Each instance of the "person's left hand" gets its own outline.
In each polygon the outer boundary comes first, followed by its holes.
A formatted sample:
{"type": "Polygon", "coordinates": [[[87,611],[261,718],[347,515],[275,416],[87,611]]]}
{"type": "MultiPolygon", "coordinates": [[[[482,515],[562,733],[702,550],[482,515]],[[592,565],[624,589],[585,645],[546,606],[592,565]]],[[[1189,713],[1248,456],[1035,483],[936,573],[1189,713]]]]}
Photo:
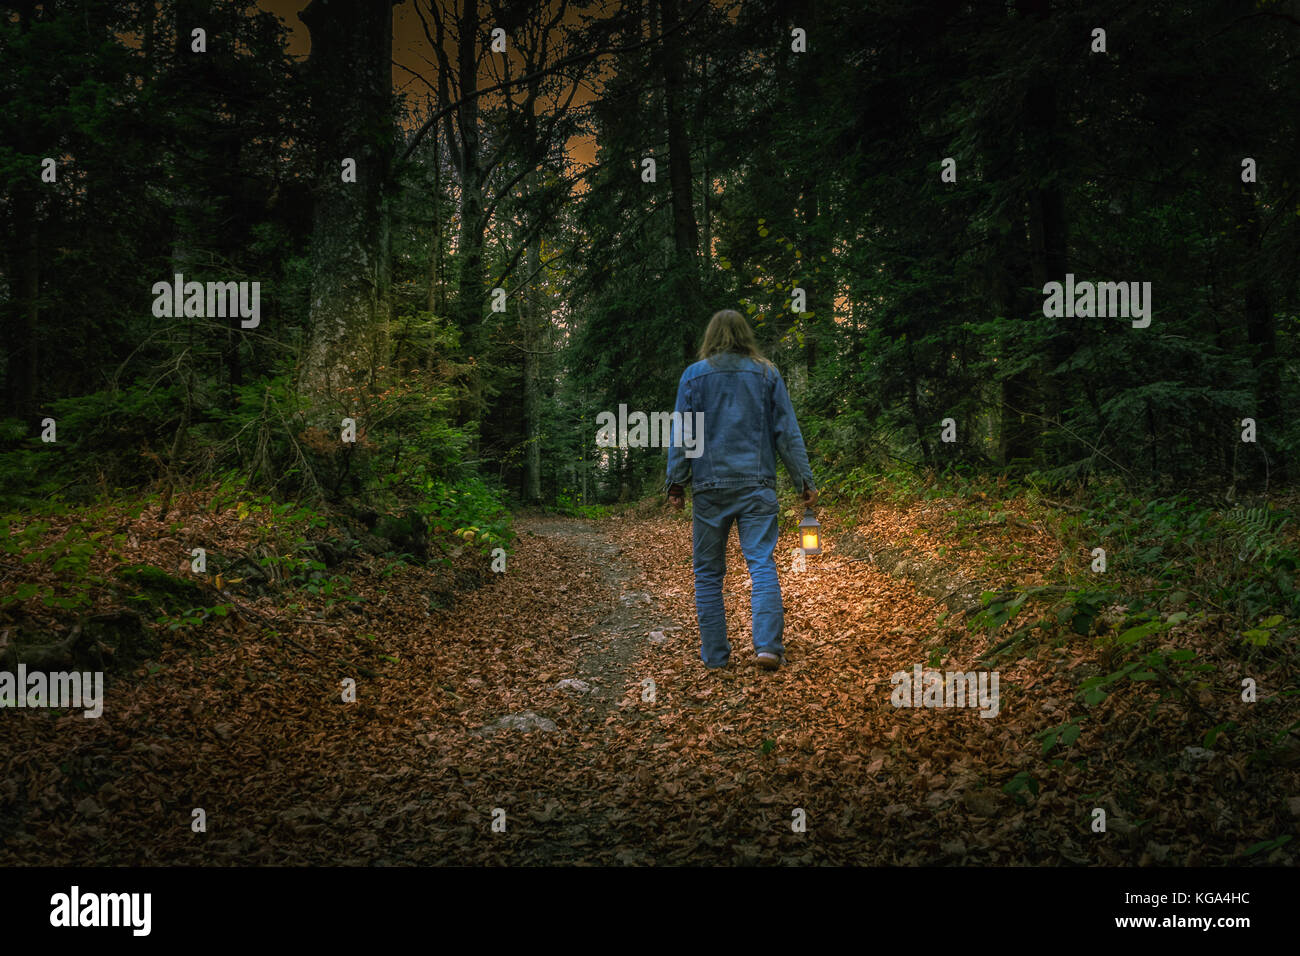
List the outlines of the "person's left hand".
{"type": "Polygon", "coordinates": [[[668,498],[670,506],[675,510],[683,510],[685,501],[684,488],[678,484],[673,484],[668,491],[668,498]]]}

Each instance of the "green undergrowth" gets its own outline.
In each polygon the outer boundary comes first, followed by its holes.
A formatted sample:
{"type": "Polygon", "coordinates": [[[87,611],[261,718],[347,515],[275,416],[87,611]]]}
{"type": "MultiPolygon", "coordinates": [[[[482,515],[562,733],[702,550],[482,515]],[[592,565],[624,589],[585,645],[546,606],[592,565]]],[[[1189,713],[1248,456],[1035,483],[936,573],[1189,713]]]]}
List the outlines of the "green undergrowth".
{"type": "MultiPolygon", "coordinates": [[[[1075,688],[1063,720],[1035,735],[1047,770],[1081,760],[1073,745],[1090,734],[1104,736],[1117,713],[1131,714],[1127,721],[1153,721],[1162,715],[1181,731],[1175,747],[1227,748],[1259,766],[1288,765],[1300,726],[1296,639],[1300,631],[1300,541],[1293,493],[1229,503],[1179,493],[1146,499],[1113,484],[1079,491],[997,476],[922,473],[901,469],[880,474],[863,469],[827,484],[852,524],[871,507],[903,506],[921,500],[943,502],[942,519],[924,530],[950,544],[990,582],[977,607],[940,613],[937,644],[954,644],[953,629],[985,635],[988,647],[979,660],[981,667],[1006,669],[1022,658],[1065,665],[1086,657],[1087,665],[1069,668],[1075,688]],[[1028,528],[1053,534],[1060,552],[1039,583],[1023,584],[1015,572],[1030,560],[1028,528]]],[[[1038,782],[1032,773],[1020,772],[1003,788],[1019,800],[1036,794],[1038,782]]],[[[939,666],[948,647],[937,647],[931,666],[939,666]]],[[[1141,746],[1174,746],[1146,740],[1141,746]]]]}

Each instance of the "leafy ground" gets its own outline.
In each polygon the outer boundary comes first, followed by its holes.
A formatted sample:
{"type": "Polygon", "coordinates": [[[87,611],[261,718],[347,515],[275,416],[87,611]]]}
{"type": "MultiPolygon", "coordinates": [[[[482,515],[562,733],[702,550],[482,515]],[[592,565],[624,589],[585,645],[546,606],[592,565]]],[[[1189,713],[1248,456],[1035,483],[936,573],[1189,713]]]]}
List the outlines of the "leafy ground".
{"type": "MultiPolygon", "coordinates": [[[[1090,706],[1079,697],[1080,682],[1115,666],[1114,650],[1095,635],[1056,634],[999,661],[1000,714],[983,720],[976,711],[894,708],[890,675],[919,665],[973,671],[1011,628],[968,628],[946,598],[954,575],[979,587],[1042,583],[1042,569],[1087,558],[1037,511],[1014,505],[984,519],[940,501],[907,500],[824,517],[828,550],[793,572],[794,514],[785,516],[780,549],[789,666],[771,675],[754,667],[748,629],[748,579],[733,535],[725,587],[734,657],[728,670],[707,672],[698,661],[687,517],[648,507],[598,521],[545,517],[522,518],[505,573],[487,573],[488,557],[469,549],[454,554],[450,571],[356,553],[334,568],[256,588],[232,571],[218,585],[177,560],[196,539],[225,554],[255,553],[267,536],[247,510],[191,500],[182,518],[103,512],[93,524],[112,531],[114,546],[79,551],[91,585],[81,599],[60,588],[53,560],[5,559],[1,584],[7,625],[62,634],[73,617],[129,604],[118,570],[147,564],[197,586],[208,611],[150,616],[143,659],[110,675],[102,718],[27,709],[0,711],[0,862],[11,864],[1166,864],[1291,864],[1300,771],[1285,750],[1265,758],[1242,742],[1296,719],[1290,665],[1275,666],[1257,704],[1241,703],[1239,656],[1211,626],[1168,626],[1152,639],[1193,650],[1215,669],[1178,696],[1133,679],[1090,706]],[[910,560],[886,572],[872,551],[907,547],[910,560]],[[1206,719],[1236,724],[1205,748],[1206,719]],[[1090,829],[1095,807],[1108,811],[1105,834],[1090,829]],[[343,679],[356,680],[356,702],[343,702],[343,679]],[[193,832],[193,809],[205,810],[207,832],[193,832]]],[[[25,546],[48,557],[75,522],[51,518],[25,546]]]]}

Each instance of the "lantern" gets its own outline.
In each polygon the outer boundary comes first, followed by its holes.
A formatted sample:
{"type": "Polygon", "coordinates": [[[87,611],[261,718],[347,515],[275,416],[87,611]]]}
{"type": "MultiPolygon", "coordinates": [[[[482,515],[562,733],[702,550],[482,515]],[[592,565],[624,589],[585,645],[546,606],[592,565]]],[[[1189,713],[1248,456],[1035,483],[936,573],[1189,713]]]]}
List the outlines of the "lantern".
{"type": "Polygon", "coordinates": [[[805,554],[810,555],[821,554],[819,523],[816,519],[811,508],[806,508],[805,513],[799,524],[801,547],[805,554]]]}

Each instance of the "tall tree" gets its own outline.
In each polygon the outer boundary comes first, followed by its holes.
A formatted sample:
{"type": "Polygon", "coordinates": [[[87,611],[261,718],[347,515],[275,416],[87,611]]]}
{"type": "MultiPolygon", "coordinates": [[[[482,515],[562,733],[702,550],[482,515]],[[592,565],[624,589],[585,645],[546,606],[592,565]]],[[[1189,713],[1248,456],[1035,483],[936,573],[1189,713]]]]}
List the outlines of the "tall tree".
{"type": "Polygon", "coordinates": [[[387,183],[395,141],[391,88],[392,4],[387,0],[314,0],[299,16],[311,31],[312,45],[309,63],[313,139],[316,152],[313,217],[310,335],[302,362],[301,388],[322,399],[371,380],[383,354],[390,307],[388,246],[387,183]],[[355,163],[355,182],[345,172],[345,161],[355,163]]]}

